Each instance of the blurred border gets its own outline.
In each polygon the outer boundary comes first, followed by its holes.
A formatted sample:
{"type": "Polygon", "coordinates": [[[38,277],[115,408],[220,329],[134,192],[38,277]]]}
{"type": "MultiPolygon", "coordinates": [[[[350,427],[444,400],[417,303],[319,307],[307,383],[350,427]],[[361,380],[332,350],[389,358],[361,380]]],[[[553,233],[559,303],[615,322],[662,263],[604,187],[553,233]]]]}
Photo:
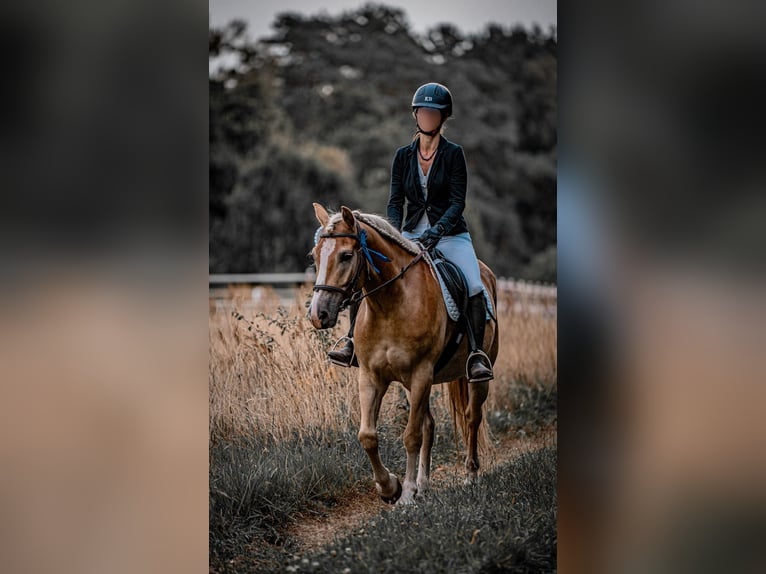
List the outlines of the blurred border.
{"type": "Polygon", "coordinates": [[[763,383],[766,306],[764,299],[764,167],[762,153],[765,41],[757,23],[757,3],[628,3],[586,2],[564,7],[561,17],[561,157],[558,196],[559,237],[560,449],[560,567],[562,572],[676,572],[761,571],[766,563],[761,538],[766,523],[764,433],[757,411],[766,397],[763,383]]]}
{"type": "Polygon", "coordinates": [[[0,419],[3,462],[0,474],[0,548],[6,572],[199,572],[207,565],[207,71],[206,67],[207,5],[199,2],[118,2],[5,4],[0,22],[4,74],[0,160],[3,177],[0,284],[0,419]]]}

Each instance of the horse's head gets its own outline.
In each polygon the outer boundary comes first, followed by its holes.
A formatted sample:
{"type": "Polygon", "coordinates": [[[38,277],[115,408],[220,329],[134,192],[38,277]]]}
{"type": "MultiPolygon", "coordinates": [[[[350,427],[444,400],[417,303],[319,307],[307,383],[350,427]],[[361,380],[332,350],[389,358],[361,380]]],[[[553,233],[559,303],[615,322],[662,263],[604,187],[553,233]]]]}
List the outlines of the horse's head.
{"type": "Polygon", "coordinates": [[[310,309],[310,318],[314,327],[318,329],[332,328],[335,324],[343,303],[350,297],[359,278],[363,264],[359,250],[359,230],[352,211],[343,205],[340,218],[329,228],[330,217],[325,208],[314,202],[315,215],[322,226],[312,253],[316,269],[316,279],[310,309]]]}

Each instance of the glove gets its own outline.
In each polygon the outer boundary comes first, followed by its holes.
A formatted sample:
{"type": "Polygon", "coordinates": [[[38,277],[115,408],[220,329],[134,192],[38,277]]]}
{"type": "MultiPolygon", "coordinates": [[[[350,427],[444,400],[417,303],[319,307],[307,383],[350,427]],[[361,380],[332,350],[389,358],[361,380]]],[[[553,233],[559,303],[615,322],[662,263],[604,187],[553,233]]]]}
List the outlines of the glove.
{"type": "Polygon", "coordinates": [[[441,238],[441,234],[433,227],[426,230],[417,240],[426,250],[429,250],[435,246],[441,238]]]}

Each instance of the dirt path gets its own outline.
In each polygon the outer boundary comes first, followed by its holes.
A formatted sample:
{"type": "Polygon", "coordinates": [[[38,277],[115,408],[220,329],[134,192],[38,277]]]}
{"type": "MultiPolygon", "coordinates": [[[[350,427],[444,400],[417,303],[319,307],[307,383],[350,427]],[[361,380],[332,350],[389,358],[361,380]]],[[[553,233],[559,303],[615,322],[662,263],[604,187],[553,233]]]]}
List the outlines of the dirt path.
{"type": "MultiPolygon", "coordinates": [[[[341,537],[357,529],[363,528],[363,524],[382,510],[389,511],[394,509],[380,500],[374,488],[368,488],[353,492],[336,507],[327,511],[326,516],[310,516],[298,521],[288,529],[288,533],[297,543],[300,551],[312,551],[331,542],[335,536],[341,537]]],[[[533,435],[500,436],[495,438],[492,451],[482,458],[483,470],[487,471],[513,460],[522,454],[548,446],[556,446],[556,427],[551,427],[533,435]]],[[[462,463],[456,463],[439,465],[432,469],[431,480],[433,490],[462,484],[465,475],[462,463]]]]}

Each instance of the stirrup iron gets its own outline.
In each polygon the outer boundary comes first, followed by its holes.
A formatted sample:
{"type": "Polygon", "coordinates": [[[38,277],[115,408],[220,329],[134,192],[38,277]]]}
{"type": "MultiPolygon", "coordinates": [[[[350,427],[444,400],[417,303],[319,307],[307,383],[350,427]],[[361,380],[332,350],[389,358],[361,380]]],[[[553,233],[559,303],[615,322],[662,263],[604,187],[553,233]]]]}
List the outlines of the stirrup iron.
{"type": "Polygon", "coordinates": [[[488,381],[493,379],[494,375],[492,363],[487,354],[478,348],[477,350],[470,352],[470,353],[466,361],[466,378],[469,382],[473,382],[475,383],[488,381]],[[476,356],[484,357],[491,373],[492,376],[486,378],[478,379],[470,379],[469,368],[471,361],[471,359],[476,356]]]}
{"type": "Polygon", "coordinates": [[[344,363],[340,361],[336,360],[329,356],[329,352],[330,353],[334,352],[341,343],[347,340],[353,342],[353,338],[348,336],[349,335],[344,335],[337,340],[334,344],[332,348],[327,352],[330,362],[339,366],[349,368],[353,366],[354,360],[356,357],[355,347],[350,359],[348,363],[344,363]]]}

